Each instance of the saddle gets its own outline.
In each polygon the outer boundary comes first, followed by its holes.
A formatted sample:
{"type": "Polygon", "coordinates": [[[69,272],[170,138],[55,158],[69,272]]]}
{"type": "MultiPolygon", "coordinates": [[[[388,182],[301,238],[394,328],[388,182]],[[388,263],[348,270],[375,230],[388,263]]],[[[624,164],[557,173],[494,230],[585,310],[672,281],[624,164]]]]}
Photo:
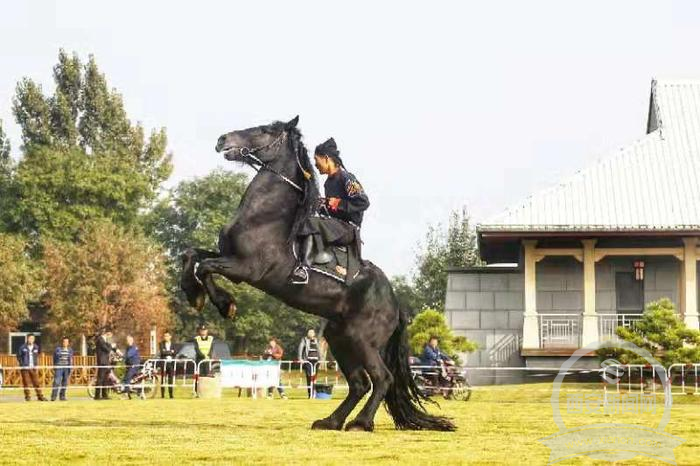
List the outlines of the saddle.
{"type": "MultiPolygon", "coordinates": [[[[349,245],[343,246],[329,244],[324,241],[324,250],[330,254],[331,259],[328,263],[322,264],[313,262],[309,270],[332,278],[349,287],[359,275],[360,267],[362,263],[360,246],[361,244],[359,229],[356,229],[355,237],[355,241],[349,245]]],[[[303,249],[299,241],[293,243],[293,254],[295,259],[299,260],[299,251],[303,249]]],[[[315,257],[319,252],[315,246],[313,257],[315,257]]]]}

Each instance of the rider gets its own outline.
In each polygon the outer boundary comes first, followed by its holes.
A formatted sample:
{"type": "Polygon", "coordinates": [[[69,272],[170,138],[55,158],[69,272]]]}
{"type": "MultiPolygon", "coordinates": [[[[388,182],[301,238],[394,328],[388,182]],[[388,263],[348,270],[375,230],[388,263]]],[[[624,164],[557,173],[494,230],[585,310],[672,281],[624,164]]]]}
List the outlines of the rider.
{"type": "Polygon", "coordinates": [[[324,264],[331,261],[331,255],[323,249],[324,240],[327,244],[345,246],[356,242],[356,235],[361,225],[364,212],[369,206],[369,200],[362,186],[353,174],[346,170],[334,139],[330,138],[315,148],[315,164],[320,173],[328,176],[324,184],[325,198],[320,200],[328,215],[324,216],[314,215],[309,218],[299,234],[302,239],[303,249],[297,266],[290,276],[290,283],[302,285],[308,283],[308,269],[312,263],[324,264]],[[317,251],[316,256],[312,258],[312,252],[315,243],[317,251]]]}
{"type": "Polygon", "coordinates": [[[447,355],[443,354],[438,347],[438,338],[435,336],[431,336],[428,342],[425,346],[422,354],[421,361],[423,365],[428,366],[441,366],[443,362],[447,362],[451,360],[447,355]]]}

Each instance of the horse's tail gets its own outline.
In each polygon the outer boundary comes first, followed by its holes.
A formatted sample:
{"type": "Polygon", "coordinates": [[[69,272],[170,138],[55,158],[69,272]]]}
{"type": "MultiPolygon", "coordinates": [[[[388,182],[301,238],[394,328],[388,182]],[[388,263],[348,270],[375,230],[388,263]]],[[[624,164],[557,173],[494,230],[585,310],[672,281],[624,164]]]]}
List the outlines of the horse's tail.
{"type": "Polygon", "coordinates": [[[385,397],[386,407],[393,419],[396,427],[403,430],[421,430],[454,431],[457,427],[447,418],[428,414],[422,402],[433,402],[423,394],[414,381],[409,364],[409,349],[407,329],[407,320],[404,312],[400,310],[399,324],[390,338],[384,356],[385,362],[393,376],[393,381],[385,397]]]}

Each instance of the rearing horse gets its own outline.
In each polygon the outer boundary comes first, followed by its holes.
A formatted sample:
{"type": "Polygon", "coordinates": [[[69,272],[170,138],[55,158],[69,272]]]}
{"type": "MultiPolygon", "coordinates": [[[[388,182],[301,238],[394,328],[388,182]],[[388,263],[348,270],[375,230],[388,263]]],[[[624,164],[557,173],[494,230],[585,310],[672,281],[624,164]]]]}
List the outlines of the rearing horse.
{"type": "Polygon", "coordinates": [[[312,429],[341,430],[350,412],[372,388],[370,397],[355,419],[347,423],[346,430],[373,431],[376,412],[383,399],[398,429],[454,431],[455,426],[446,418],[428,414],[423,407],[424,398],[411,377],[405,317],[399,308],[389,280],[379,268],[368,261],[350,287],[320,274],[310,273],[309,284],[302,286],[288,284],[287,278],[296,263],[291,246],[299,227],[307,216],[313,213],[318,197],[316,178],[299,130],[297,117],[286,123],[282,122],[231,132],[220,137],[215,148],[228,160],[242,162],[258,168],[258,172],[247,188],[234,218],[220,232],[219,253],[189,248],[184,254],[181,285],[191,304],[201,310],[207,294],[224,318],[232,318],[236,308],[234,297],[214,283],[213,275],[218,274],[235,283],[245,282],[298,309],[327,319],[324,335],[348,383],[349,393],[332,414],[313,423],[312,429]]]}

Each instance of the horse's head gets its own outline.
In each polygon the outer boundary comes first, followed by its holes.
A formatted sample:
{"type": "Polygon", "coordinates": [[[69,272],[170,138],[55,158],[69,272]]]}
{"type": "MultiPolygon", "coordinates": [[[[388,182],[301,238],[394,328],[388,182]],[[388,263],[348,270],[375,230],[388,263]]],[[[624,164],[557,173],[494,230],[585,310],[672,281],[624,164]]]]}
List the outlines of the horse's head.
{"type": "Polygon", "coordinates": [[[279,148],[283,146],[288,132],[296,127],[299,117],[297,116],[288,122],[276,122],[268,125],[233,131],[220,136],[216,145],[216,152],[223,152],[225,158],[230,161],[249,162],[254,158],[264,163],[271,163],[278,153],[279,148]]]}

